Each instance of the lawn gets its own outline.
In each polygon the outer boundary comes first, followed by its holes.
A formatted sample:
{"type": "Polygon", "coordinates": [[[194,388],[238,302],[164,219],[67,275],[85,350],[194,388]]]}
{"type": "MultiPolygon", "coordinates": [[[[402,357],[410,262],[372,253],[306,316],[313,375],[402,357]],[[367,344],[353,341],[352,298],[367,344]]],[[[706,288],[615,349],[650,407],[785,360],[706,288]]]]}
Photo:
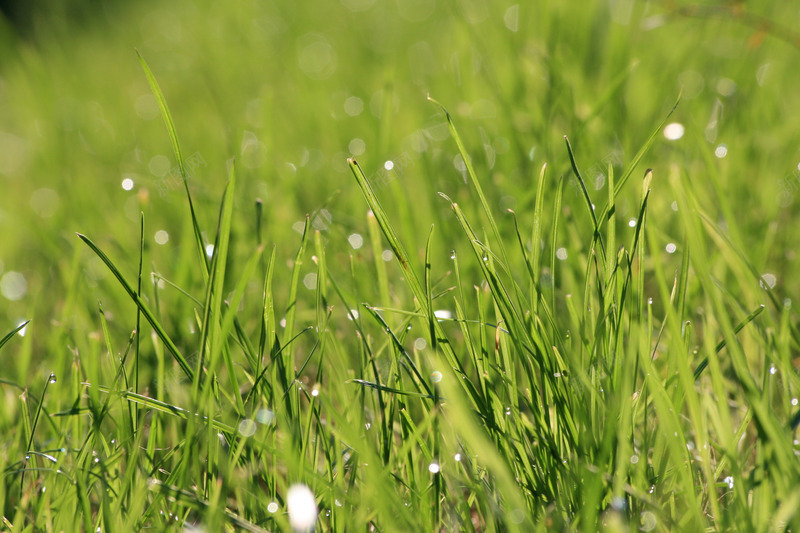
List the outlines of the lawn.
{"type": "Polygon", "coordinates": [[[0,226],[0,358],[0,457],[3,528],[13,531],[637,531],[767,531],[800,529],[800,404],[797,252],[800,248],[800,131],[793,119],[799,112],[800,9],[782,2],[730,2],[711,7],[673,1],[533,2],[343,0],[327,2],[88,2],[82,7],[41,0],[26,25],[0,25],[0,226]]]}

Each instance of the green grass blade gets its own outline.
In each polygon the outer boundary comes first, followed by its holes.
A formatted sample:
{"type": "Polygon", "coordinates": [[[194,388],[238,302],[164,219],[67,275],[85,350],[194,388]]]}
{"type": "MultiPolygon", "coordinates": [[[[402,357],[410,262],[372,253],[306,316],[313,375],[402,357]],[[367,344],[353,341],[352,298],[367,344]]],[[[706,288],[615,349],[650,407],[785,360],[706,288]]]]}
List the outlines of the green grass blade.
{"type": "Polygon", "coordinates": [[[156,334],[190,380],[194,379],[194,373],[185,359],[168,335],[158,320],[138,293],[125,278],[119,270],[106,254],[99,249],[88,237],[78,233],[77,235],[102,261],[111,272],[133,301],[151,326],[156,334]]]}

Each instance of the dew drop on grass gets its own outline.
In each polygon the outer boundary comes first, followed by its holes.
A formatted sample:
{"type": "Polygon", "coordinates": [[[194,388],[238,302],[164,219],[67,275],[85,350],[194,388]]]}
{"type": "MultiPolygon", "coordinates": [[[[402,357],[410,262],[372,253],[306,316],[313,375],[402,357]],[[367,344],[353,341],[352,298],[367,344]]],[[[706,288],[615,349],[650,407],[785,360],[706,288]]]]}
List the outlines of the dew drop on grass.
{"type": "Polygon", "coordinates": [[[719,144],[716,148],[714,153],[716,157],[721,159],[727,156],[728,149],[726,144],[719,144]]]}
{"type": "Polygon", "coordinates": [[[731,491],[734,487],[734,478],[731,476],[726,476],[723,481],[726,483],[731,491]]]}
{"type": "Polygon", "coordinates": [[[638,221],[634,218],[631,218],[628,222],[628,226],[632,228],[633,228],[636,226],[637,222],[638,221]]]}
{"type": "Polygon", "coordinates": [[[649,298],[648,299],[648,305],[652,305],[653,303],[653,298],[651,297],[649,298]]]}
{"type": "Polygon", "coordinates": [[[677,248],[675,244],[673,243],[668,243],[665,248],[666,252],[670,254],[673,254],[676,250],[677,248]]]}
{"type": "Polygon", "coordinates": [[[460,453],[456,453],[454,456],[454,459],[456,462],[460,462],[461,460],[461,455],[460,453]]]}
{"type": "Polygon", "coordinates": [[[441,372],[439,371],[433,371],[430,376],[432,382],[437,383],[441,382],[443,376],[441,372]]]}
{"type": "Polygon", "coordinates": [[[455,258],[456,260],[456,253],[455,249],[452,249],[450,254],[450,258],[454,260],[455,258]]]}
{"type": "Polygon", "coordinates": [[[791,401],[791,405],[793,406],[797,406],[798,404],[798,399],[796,398],[792,398],[791,401]]]}
{"type": "Polygon", "coordinates": [[[128,191],[132,190],[134,186],[134,180],[130,178],[124,178],[121,183],[121,188],[122,186],[123,190],[128,191]]]}
{"type": "Polygon", "coordinates": [[[435,462],[431,462],[428,467],[429,472],[433,474],[436,474],[440,472],[440,466],[439,464],[435,462]]]}
{"type": "Polygon", "coordinates": [[[774,365],[770,365],[769,372],[772,375],[776,374],[777,370],[777,369],[774,365]]]}
{"type": "Polygon", "coordinates": [[[267,505],[267,510],[270,514],[274,514],[275,513],[279,510],[279,506],[277,502],[273,501],[267,505]]]}
{"type": "Polygon", "coordinates": [[[390,160],[387,160],[383,165],[385,170],[392,170],[394,167],[394,162],[390,160]]]}
{"type": "Polygon", "coordinates": [[[57,382],[57,378],[55,374],[56,373],[51,373],[49,377],[49,382],[50,384],[54,384],[57,382]]]}
{"type": "Polygon", "coordinates": [[[424,350],[427,346],[427,340],[421,337],[414,340],[414,348],[419,351],[424,350]]]}

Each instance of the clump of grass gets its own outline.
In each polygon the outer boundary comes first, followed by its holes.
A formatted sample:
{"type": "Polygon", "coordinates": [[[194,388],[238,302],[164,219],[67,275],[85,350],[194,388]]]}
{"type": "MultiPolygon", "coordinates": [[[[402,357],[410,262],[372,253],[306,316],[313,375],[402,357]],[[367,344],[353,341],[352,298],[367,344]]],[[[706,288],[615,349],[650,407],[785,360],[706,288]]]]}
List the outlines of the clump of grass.
{"type": "MultiPolygon", "coordinates": [[[[176,263],[184,282],[173,282],[169,272],[146,279],[145,219],[141,216],[138,261],[115,259],[87,235],[78,236],[112,274],[117,284],[102,285],[97,294],[123,289],[130,331],[114,330],[101,304],[97,308],[98,335],[73,353],[69,372],[20,390],[4,417],[12,436],[4,454],[3,515],[8,529],[120,531],[145,529],[286,530],[297,524],[286,501],[291,487],[303,483],[316,498],[318,531],[435,531],[632,530],[760,530],[798,527],[798,467],[793,437],[800,411],[790,399],[800,386],[791,361],[799,340],[789,307],[761,285],[757,268],[714,222],[697,197],[690,175],[676,167],[638,168],[667,119],[656,127],[618,179],[608,165],[606,198],[593,198],[581,171],[580,157],[566,139],[563,159],[540,167],[531,211],[496,213],[453,118],[438,102],[471,186],[467,206],[442,193],[461,243],[445,247],[432,226],[420,250],[407,248],[384,202],[354,158],[348,164],[369,210],[363,222],[370,232],[369,253],[333,261],[322,235],[307,218],[286,272],[275,248],[265,254],[270,231],[237,232],[236,163],[231,166],[210,243],[193,201],[173,120],[152,71],[140,60],[160,108],[183,179],[188,209],[185,235],[193,252],[176,263]],[[673,265],[661,255],[660,227],[651,212],[652,198],[666,191],[677,197],[680,261],[673,265]],[[637,190],[635,217],[628,226],[616,213],[626,185],[637,190]],[[581,190],[577,201],[563,193],[568,174],[557,176],[551,168],[569,167],[581,190]],[[314,281],[311,299],[300,294],[301,279],[310,266],[314,281]],[[719,248],[723,262],[708,264],[706,248],[719,248]],[[565,234],[571,239],[568,261],[558,259],[565,234]],[[388,245],[399,271],[381,260],[388,245]],[[719,281],[733,276],[737,287],[719,281]]],[[[256,229],[261,227],[261,203],[254,203],[256,229]]],[[[0,341],[2,347],[23,325],[0,341]]]]}

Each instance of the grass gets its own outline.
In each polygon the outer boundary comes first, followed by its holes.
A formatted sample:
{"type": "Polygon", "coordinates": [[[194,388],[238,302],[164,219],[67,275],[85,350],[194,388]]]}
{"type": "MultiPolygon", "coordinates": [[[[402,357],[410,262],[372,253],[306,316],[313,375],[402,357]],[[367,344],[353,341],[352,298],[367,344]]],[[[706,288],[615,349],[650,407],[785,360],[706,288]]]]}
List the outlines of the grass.
{"type": "Polygon", "coordinates": [[[376,3],[345,0],[309,10],[280,5],[163,3],[103,9],[78,34],[63,18],[41,16],[25,36],[3,35],[1,169],[9,194],[0,202],[7,238],[1,242],[4,331],[0,418],[3,522],[9,531],[308,530],[297,514],[310,513],[318,531],[774,531],[800,528],[796,429],[800,420],[795,262],[798,131],[785,119],[800,102],[794,91],[796,39],[780,22],[797,16],[784,4],[707,9],[672,4],[520,5],[376,3]],[[664,138],[668,122],[685,126],[680,140],[664,138]],[[310,488],[317,510],[302,506],[304,490],[310,488]]]}

